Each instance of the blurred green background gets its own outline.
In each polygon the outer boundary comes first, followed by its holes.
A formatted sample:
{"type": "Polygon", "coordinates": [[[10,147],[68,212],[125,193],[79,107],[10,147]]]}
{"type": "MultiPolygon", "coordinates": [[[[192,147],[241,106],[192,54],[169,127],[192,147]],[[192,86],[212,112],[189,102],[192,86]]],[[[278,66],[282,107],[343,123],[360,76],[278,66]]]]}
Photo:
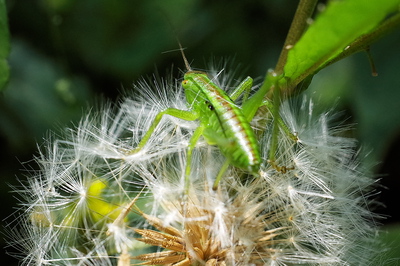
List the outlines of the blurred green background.
{"type": "MultiPolygon", "coordinates": [[[[274,68],[298,1],[286,0],[215,1],[185,0],[147,0],[143,1],[81,0],[8,0],[7,4],[12,48],[9,60],[11,76],[7,87],[0,97],[1,187],[2,217],[6,217],[14,211],[17,205],[16,195],[10,192],[10,185],[18,185],[17,178],[22,179],[37,167],[31,158],[37,154],[37,145],[42,147],[47,134],[51,131],[58,133],[67,127],[75,126],[91,106],[95,106],[103,99],[115,101],[122,92],[131,90],[133,82],[144,76],[151,75],[157,69],[161,75],[173,66],[177,69],[184,69],[177,39],[186,47],[185,53],[194,68],[207,69],[209,58],[232,58],[246,70],[241,74],[261,78],[268,68],[274,68]]],[[[377,196],[387,206],[377,211],[387,217],[381,221],[388,233],[383,235],[385,241],[393,245],[390,256],[400,259],[400,230],[398,225],[400,221],[400,48],[400,31],[396,30],[372,46],[371,50],[379,75],[372,78],[368,59],[364,53],[356,54],[321,71],[314,79],[307,93],[313,96],[317,104],[344,110],[349,123],[356,123],[354,135],[360,140],[360,144],[369,154],[369,160],[378,162],[374,169],[384,187],[377,196]]],[[[16,265],[16,261],[7,255],[2,261],[6,265],[16,265]]],[[[387,265],[400,265],[396,259],[387,265]]],[[[178,70],[176,77],[180,78],[178,70]]]]}

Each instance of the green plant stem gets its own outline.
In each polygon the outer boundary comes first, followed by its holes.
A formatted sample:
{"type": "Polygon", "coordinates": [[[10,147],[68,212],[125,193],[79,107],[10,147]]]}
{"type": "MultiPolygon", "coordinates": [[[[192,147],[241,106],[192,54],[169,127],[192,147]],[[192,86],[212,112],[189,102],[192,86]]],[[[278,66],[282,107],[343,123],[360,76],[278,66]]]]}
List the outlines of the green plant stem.
{"type": "Polygon", "coordinates": [[[281,74],[286,63],[288,51],[300,38],[304,32],[307,26],[307,21],[312,15],[316,6],[317,0],[300,0],[300,1],[295,14],[288,33],[276,66],[274,71],[278,74],[281,74]]]}
{"type": "Polygon", "coordinates": [[[274,91],[273,96],[273,103],[274,103],[271,111],[273,119],[272,127],[271,142],[270,140],[269,153],[268,159],[271,163],[275,164],[275,155],[278,147],[278,143],[279,127],[278,122],[280,102],[280,96],[279,89],[277,82],[274,83],[272,90],[274,91]]]}

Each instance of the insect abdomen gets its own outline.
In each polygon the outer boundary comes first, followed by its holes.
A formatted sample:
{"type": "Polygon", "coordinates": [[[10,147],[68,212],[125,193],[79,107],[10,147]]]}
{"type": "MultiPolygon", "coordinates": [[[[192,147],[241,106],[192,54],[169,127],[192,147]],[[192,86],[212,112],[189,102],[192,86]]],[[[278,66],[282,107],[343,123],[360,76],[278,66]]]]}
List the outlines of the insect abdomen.
{"type": "MultiPolygon", "coordinates": [[[[223,155],[228,158],[231,164],[239,168],[248,170],[251,172],[257,172],[261,161],[258,143],[249,123],[243,114],[240,108],[236,106],[223,90],[217,86],[207,77],[206,73],[194,71],[190,71],[185,74],[185,79],[183,82],[188,101],[200,115],[200,119],[203,123],[208,122],[207,126],[213,134],[216,134],[215,139],[215,143],[220,149],[223,155]]],[[[209,142],[213,142],[214,137],[205,135],[204,136],[209,142]]]]}
{"type": "Polygon", "coordinates": [[[205,85],[200,88],[207,88],[202,90],[202,91],[206,96],[211,107],[209,114],[209,125],[213,131],[225,137],[227,143],[218,145],[223,155],[229,159],[232,165],[244,169],[254,172],[258,171],[261,159],[260,157],[259,146],[254,133],[249,123],[238,106],[236,106],[223,90],[218,87],[207,79],[204,80],[204,77],[198,76],[198,80],[195,81],[205,85]]]}
{"type": "Polygon", "coordinates": [[[228,102],[222,101],[221,104],[221,108],[216,108],[219,122],[220,120],[221,127],[228,141],[232,145],[222,145],[219,147],[222,153],[228,158],[229,158],[232,164],[237,167],[250,170],[251,172],[258,171],[261,159],[260,158],[259,146],[253,131],[250,125],[242,113],[241,110],[232,104],[228,104],[228,102]]]}

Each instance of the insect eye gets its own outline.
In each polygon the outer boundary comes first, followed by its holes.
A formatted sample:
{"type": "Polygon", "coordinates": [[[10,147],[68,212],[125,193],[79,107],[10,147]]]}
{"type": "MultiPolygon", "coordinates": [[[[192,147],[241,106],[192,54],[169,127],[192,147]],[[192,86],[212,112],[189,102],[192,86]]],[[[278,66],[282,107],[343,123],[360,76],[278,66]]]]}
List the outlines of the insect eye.
{"type": "Polygon", "coordinates": [[[189,81],[190,80],[183,80],[182,83],[183,86],[188,85],[189,81]]]}
{"type": "Polygon", "coordinates": [[[214,106],[208,101],[205,101],[205,103],[210,110],[213,111],[214,110],[214,106]]]}

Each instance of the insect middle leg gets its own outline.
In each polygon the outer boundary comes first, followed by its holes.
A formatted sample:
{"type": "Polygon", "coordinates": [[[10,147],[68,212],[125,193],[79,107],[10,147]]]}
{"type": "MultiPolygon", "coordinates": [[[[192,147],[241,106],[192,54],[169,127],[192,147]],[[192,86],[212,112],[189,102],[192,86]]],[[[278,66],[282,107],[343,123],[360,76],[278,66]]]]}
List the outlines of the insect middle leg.
{"type": "Polygon", "coordinates": [[[251,90],[253,83],[253,79],[250,77],[246,77],[238,86],[232,93],[229,97],[234,101],[236,101],[237,98],[244,92],[243,102],[245,102],[247,100],[251,90]]]}
{"type": "MultiPolygon", "coordinates": [[[[144,147],[157,127],[161,120],[164,115],[169,115],[181,119],[189,121],[197,120],[199,116],[196,112],[181,110],[173,108],[169,108],[164,111],[158,113],[150,126],[148,130],[143,137],[136,148],[128,152],[128,155],[131,155],[140,152],[144,147]]],[[[205,126],[201,123],[200,126],[196,129],[191,138],[189,142],[185,172],[185,193],[187,193],[189,189],[190,179],[191,166],[192,152],[196,145],[198,140],[202,136],[205,126]]]]}
{"type": "Polygon", "coordinates": [[[189,190],[190,180],[191,166],[192,152],[196,145],[198,140],[203,134],[205,127],[205,125],[204,124],[200,124],[200,125],[194,132],[189,142],[187,153],[186,167],[185,170],[185,193],[187,194],[189,190]]]}
{"type": "Polygon", "coordinates": [[[149,128],[135,149],[128,151],[127,155],[131,155],[140,152],[144,147],[157,127],[161,120],[164,115],[168,115],[181,119],[189,121],[192,121],[198,119],[199,115],[197,113],[189,111],[181,110],[173,108],[169,108],[157,114],[155,118],[149,128]]]}
{"type": "Polygon", "coordinates": [[[224,175],[230,164],[230,161],[227,159],[226,159],[219,172],[216,178],[212,188],[214,191],[217,190],[218,186],[219,183],[223,175],[224,175]]]}

